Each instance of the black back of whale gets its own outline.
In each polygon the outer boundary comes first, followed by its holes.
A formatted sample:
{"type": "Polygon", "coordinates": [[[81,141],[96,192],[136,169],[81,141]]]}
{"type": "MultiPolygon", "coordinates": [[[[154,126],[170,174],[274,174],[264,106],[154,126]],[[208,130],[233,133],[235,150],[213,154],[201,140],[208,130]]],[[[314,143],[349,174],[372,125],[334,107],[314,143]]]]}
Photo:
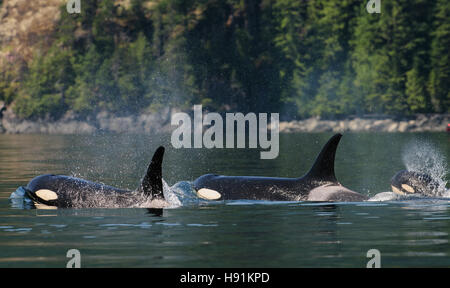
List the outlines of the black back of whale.
{"type": "Polygon", "coordinates": [[[337,180],[335,176],[334,165],[336,150],[342,135],[337,133],[326,143],[317,157],[312,167],[308,173],[302,177],[298,178],[265,177],[249,176],[226,176],[210,174],[203,175],[195,180],[193,184],[195,189],[198,191],[203,188],[215,190],[221,194],[221,200],[235,200],[242,199],[257,200],[290,201],[308,200],[309,193],[316,188],[321,187],[328,188],[321,191],[317,190],[315,194],[327,194],[327,196],[320,196],[318,201],[359,201],[367,198],[342,186],[337,180]]]}
{"type": "MultiPolygon", "coordinates": [[[[139,186],[135,191],[131,191],[117,188],[99,183],[97,183],[82,179],[69,176],[48,174],[38,176],[32,179],[25,188],[27,196],[33,200],[34,202],[50,206],[63,207],[73,207],[75,203],[89,203],[90,198],[95,194],[97,195],[101,194],[106,197],[110,197],[115,202],[125,206],[133,205],[135,203],[131,203],[137,198],[129,197],[132,193],[138,196],[143,195],[152,199],[164,199],[162,179],[162,164],[164,152],[164,147],[159,147],[155,152],[146,172],[139,186]],[[42,189],[51,190],[57,194],[58,198],[55,200],[46,200],[39,197],[36,192],[42,189]]],[[[89,207],[95,207],[95,203],[90,203],[89,207]]]]}

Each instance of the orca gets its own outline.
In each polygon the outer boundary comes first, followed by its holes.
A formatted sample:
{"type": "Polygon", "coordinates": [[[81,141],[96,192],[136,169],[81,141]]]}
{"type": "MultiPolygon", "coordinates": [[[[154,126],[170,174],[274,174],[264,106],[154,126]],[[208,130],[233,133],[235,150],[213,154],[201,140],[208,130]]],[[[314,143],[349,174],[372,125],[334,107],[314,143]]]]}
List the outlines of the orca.
{"type": "Polygon", "coordinates": [[[280,201],[326,201],[335,202],[348,201],[357,202],[366,200],[369,198],[343,186],[335,177],[334,166],[336,150],[342,136],[341,134],[336,134],[327,142],[316,159],[314,164],[308,173],[302,177],[298,178],[285,178],[269,177],[247,176],[227,176],[211,174],[207,174],[199,177],[193,183],[193,187],[196,192],[198,197],[208,200],[257,200],[280,201]]]}
{"type": "Polygon", "coordinates": [[[424,173],[413,171],[401,170],[395,174],[391,180],[391,187],[393,192],[400,195],[404,195],[419,194],[419,195],[432,197],[435,196],[440,196],[446,191],[440,191],[439,183],[435,180],[429,175],[424,173]]]}
{"type": "Polygon", "coordinates": [[[26,196],[32,200],[36,208],[46,208],[50,207],[69,208],[97,208],[120,207],[131,207],[136,204],[136,201],[144,201],[148,200],[155,201],[161,200],[158,204],[164,206],[165,201],[163,192],[162,175],[162,164],[164,152],[164,147],[160,146],[155,152],[149,165],[146,173],[137,189],[133,191],[126,190],[69,176],[49,174],[41,175],[34,178],[24,187],[26,196]]]}

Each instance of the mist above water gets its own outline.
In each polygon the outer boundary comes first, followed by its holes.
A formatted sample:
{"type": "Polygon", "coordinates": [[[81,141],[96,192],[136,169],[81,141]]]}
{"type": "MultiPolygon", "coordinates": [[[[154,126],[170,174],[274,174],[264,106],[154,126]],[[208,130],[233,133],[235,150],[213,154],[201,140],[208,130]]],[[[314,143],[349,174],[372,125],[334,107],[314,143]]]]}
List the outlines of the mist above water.
{"type": "Polygon", "coordinates": [[[444,154],[431,142],[424,140],[415,140],[408,143],[403,150],[402,155],[402,160],[407,170],[427,174],[438,183],[438,188],[436,191],[437,196],[449,197],[449,191],[446,191],[446,183],[447,185],[446,177],[448,169],[444,154]]]}

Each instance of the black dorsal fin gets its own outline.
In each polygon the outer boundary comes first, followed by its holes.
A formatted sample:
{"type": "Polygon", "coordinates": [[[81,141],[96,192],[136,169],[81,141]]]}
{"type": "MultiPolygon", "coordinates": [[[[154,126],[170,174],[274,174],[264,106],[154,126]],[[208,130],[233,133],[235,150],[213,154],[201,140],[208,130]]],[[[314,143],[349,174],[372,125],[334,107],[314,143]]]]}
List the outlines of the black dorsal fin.
{"type": "Polygon", "coordinates": [[[316,180],[320,181],[337,182],[335,175],[334,168],[335,156],[337,147],[342,136],[342,134],[335,134],[325,145],[316,159],[314,164],[310,170],[305,177],[316,180]]]}
{"type": "Polygon", "coordinates": [[[139,188],[138,189],[147,196],[151,197],[152,199],[157,198],[164,199],[163,191],[162,176],[162,164],[164,152],[164,147],[160,146],[155,152],[151,161],[148,167],[146,174],[142,180],[139,188]]]}

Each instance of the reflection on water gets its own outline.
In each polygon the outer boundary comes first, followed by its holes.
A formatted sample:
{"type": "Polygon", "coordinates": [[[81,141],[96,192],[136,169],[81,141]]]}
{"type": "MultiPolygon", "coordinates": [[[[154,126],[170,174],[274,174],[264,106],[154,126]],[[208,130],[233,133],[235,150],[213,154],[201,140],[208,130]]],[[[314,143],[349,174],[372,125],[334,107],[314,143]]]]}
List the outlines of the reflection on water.
{"type": "MultiPolygon", "coordinates": [[[[195,197],[184,199],[189,205],[174,209],[69,209],[47,210],[24,209],[11,203],[8,198],[12,192],[38,174],[49,173],[72,175],[128,189],[134,189],[143,174],[155,148],[161,144],[169,147],[163,166],[163,175],[166,182],[174,188],[184,189],[187,182],[205,173],[297,177],[305,173],[330,134],[308,134],[280,135],[280,157],[274,160],[260,160],[258,151],[247,149],[196,149],[180,150],[170,149],[167,135],[151,136],[104,135],[94,136],[0,135],[0,267],[65,267],[67,262],[66,253],[69,249],[77,249],[81,251],[82,267],[278,267],[365,267],[368,260],[365,255],[369,249],[378,249],[381,253],[381,267],[450,266],[450,250],[448,240],[450,229],[450,202],[446,199],[413,199],[401,201],[328,204],[300,202],[233,201],[210,204],[199,202],[195,197]]],[[[337,153],[336,172],[338,179],[348,188],[371,195],[389,190],[389,180],[395,172],[404,168],[401,155],[404,145],[415,139],[430,139],[442,151],[444,160],[450,158],[449,137],[445,134],[361,134],[345,134],[337,153]]]]}

